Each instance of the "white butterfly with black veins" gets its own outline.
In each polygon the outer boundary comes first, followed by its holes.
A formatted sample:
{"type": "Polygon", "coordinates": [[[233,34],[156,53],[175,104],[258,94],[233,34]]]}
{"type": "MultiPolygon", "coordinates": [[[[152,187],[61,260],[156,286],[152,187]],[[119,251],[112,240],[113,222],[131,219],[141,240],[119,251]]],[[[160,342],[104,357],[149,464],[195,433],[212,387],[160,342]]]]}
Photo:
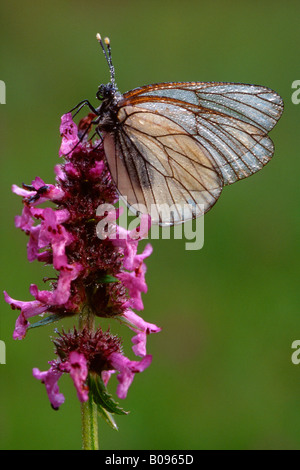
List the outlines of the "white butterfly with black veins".
{"type": "Polygon", "coordinates": [[[275,148],[267,134],[275,125],[283,112],[283,99],[271,89],[261,86],[236,83],[201,82],[165,83],[144,86],[122,94],[117,91],[109,38],[104,39],[108,54],[99,34],[97,37],[110,68],[111,82],[100,86],[96,96],[103,103],[96,109],[85,99],[73,109],[80,109],[87,104],[95,115],[96,132],[103,138],[104,149],[110,172],[118,190],[130,209],[151,214],[152,223],[163,225],[178,224],[199,216],[206,212],[216,203],[224,186],[249,176],[261,169],[272,157],[275,148]]]}

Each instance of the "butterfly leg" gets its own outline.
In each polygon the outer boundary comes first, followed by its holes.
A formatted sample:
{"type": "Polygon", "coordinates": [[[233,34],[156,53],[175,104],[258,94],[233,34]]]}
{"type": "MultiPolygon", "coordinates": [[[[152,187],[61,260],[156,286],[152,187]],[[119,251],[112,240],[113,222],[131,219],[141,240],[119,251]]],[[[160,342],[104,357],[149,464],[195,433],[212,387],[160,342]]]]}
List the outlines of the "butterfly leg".
{"type": "Polygon", "coordinates": [[[75,110],[76,110],[75,114],[72,117],[74,118],[80,111],[83,107],[87,105],[94,114],[97,115],[98,113],[97,111],[87,99],[80,102],[68,112],[71,113],[75,110]]]}

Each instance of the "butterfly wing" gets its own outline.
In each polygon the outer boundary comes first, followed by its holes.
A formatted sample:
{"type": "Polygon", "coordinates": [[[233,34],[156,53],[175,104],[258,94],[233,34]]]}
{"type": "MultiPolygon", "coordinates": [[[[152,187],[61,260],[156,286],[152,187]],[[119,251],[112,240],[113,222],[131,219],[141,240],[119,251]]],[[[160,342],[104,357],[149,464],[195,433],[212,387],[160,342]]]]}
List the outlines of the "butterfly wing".
{"type": "Polygon", "coordinates": [[[114,134],[105,134],[104,143],[105,151],[113,178],[122,196],[126,196],[128,207],[141,203],[142,211],[151,213],[153,223],[164,225],[183,222],[207,212],[217,200],[224,185],[229,184],[251,175],[263,167],[272,157],[274,150],[273,144],[267,134],[275,125],[283,110],[283,102],[279,95],[267,88],[261,86],[227,83],[164,83],[142,87],[124,94],[119,106],[117,117],[120,125],[114,134]],[[165,204],[165,210],[153,212],[155,205],[165,204]],[[167,206],[179,206],[178,210],[168,211],[167,206]]]}

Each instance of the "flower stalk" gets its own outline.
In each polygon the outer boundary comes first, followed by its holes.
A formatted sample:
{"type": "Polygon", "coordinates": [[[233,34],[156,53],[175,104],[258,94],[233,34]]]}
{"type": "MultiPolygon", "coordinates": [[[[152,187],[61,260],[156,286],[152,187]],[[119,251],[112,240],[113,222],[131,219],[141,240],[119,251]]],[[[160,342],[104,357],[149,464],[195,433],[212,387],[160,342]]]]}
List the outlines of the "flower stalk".
{"type": "MultiPolygon", "coordinates": [[[[99,450],[98,431],[98,415],[97,406],[94,401],[91,393],[89,392],[88,400],[81,403],[81,419],[82,441],[82,450],[99,450]]],[[[95,316],[91,309],[87,306],[85,306],[82,311],[79,315],[79,330],[83,330],[85,329],[93,334],[95,327],[95,316]]]]}
{"type": "Polygon", "coordinates": [[[82,450],[99,450],[98,433],[98,416],[97,407],[93,400],[92,394],[89,394],[89,399],[85,402],[81,403],[81,411],[82,433],[82,450]]]}

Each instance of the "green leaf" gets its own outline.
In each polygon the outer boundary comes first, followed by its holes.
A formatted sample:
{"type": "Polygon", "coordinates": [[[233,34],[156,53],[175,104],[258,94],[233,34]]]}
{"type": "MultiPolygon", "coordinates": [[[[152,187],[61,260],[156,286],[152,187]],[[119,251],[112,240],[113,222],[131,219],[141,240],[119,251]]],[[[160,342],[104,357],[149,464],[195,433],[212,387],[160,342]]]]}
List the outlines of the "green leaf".
{"type": "Polygon", "coordinates": [[[97,407],[98,413],[111,428],[117,431],[119,430],[117,425],[111,413],[110,413],[106,410],[100,405],[98,403],[97,407]]]}
{"type": "Polygon", "coordinates": [[[99,409],[100,414],[103,414],[101,408],[105,410],[109,413],[117,414],[120,415],[124,414],[128,414],[128,412],[122,409],[116,401],[112,397],[108,392],[105,386],[103,381],[99,375],[91,374],[89,376],[89,387],[91,392],[93,396],[94,401],[97,405],[99,409]]]}
{"type": "Polygon", "coordinates": [[[109,283],[121,282],[119,281],[120,280],[111,275],[106,275],[98,279],[98,282],[102,284],[109,283]]]}
{"type": "Polygon", "coordinates": [[[58,314],[53,314],[46,317],[45,317],[39,321],[30,324],[28,328],[29,329],[47,325],[60,320],[66,316],[68,315],[58,314]]]}

